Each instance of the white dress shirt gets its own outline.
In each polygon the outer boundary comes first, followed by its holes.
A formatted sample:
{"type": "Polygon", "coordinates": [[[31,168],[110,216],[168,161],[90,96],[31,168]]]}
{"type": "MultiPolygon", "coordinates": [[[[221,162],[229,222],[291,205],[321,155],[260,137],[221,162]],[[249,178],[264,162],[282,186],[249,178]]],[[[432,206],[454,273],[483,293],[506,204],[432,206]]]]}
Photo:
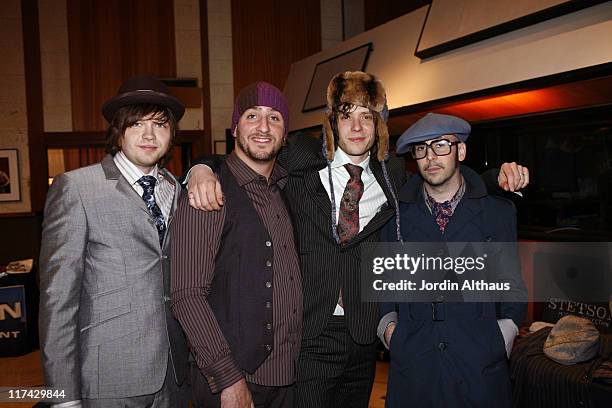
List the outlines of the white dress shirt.
{"type": "MultiPolygon", "coordinates": [[[[346,185],[350,179],[350,175],[344,166],[346,164],[353,164],[363,168],[361,177],[364,187],[363,194],[359,202],[359,232],[361,232],[380,210],[383,205],[388,201],[382,188],[377,181],[369,165],[370,161],[369,153],[365,160],[358,164],[353,163],[348,155],[340,148],[335,151],[334,159],[331,164],[336,213],[336,226],[339,218],[339,212],[341,201],[346,185]]],[[[328,168],[326,167],[319,171],[321,181],[330,199],[331,197],[328,168]]],[[[337,316],[344,316],[344,311],[343,307],[337,304],[333,314],[337,316]]]]}
{"type": "MultiPolygon", "coordinates": [[[[148,175],[155,177],[157,181],[154,190],[155,200],[161,211],[167,224],[172,206],[174,195],[174,187],[172,183],[160,173],[157,164],[148,175]]],[[[138,184],[138,180],[145,174],[137,167],[120,151],[113,157],[114,161],[121,173],[141,198],[144,191],[142,187],[138,184]]]]}
{"type": "MultiPolygon", "coordinates": [[[[353,164],[361,167],[364,169],[361,175],[361,179],[364,185],[364,189],[363,194],[359,202],[359,232],[361,232],[364,228],[380,210],[383,205],[387,202],[387,198],[382,188],[378,183],[369,165],[370,159],[369,155],[365,160],[358,164],[353,163],[348,155],[340,148],[335,151],[334,159],[331,164],[336,213],[336,225],[338,221],[341,199],[350,176],[344,165],[347,164],[353,164]]],[[[330,186],[328,172],[328,168],[326,167],[319,171],[321,181],[331,201],[330,186]]]]}

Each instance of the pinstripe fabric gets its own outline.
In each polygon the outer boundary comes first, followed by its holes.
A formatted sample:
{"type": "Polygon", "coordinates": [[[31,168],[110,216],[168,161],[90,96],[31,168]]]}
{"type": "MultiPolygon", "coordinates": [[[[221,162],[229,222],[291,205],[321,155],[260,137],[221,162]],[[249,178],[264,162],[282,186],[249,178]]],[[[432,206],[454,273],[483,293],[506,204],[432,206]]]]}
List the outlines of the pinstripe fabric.
{"type": "MultiPolygon", "coordinates": [[[[186,331],[198,365],[207,378],[212,391],[216,392],[234,383],[243,375],[232,358],[231,351],[206,300],[213,279],[215,256],[223,243],[221,234],[226,215],[225,206],[220,212],[202,212],[190,208],[186,199],[179,204],[173,227],[172,263],[173,277],[172,287],[174,312],[186,331]]],[[[228,157],[227,164],[237,181],[246,192],[272,239],[274,252],[273,273],[273,320],[274,348],[269,356],[254,374],[246,376],[249,382],[269,386],[282,386],[295,382],[295,364],[299,350],[299,340],[301,336],[302,292],[298,260],[289,216],[280,192],[286,182],[286,172],[279,166],[275,166],[268,185],[264,177],[256,173],[233,154],[228,157]]]]}
{"type": "MultiPolygon", "coordinates": [[[[361,302],[359,273],[360,269],[360,243],[365,242],[377,242],[380,228],[394,215],[394,209],[388,204],[392,202],[391,194],[385,183],[380,163],[376,160],[370,160],[369,167],[387,201],[357,235],[346,244],[338,245],[332,235],[332,223],[330,198],[320,177],[319,171],[328,165],[321,151],[321,141],[306,135],[294,135],[288,138],[287,145],[280,151],[279,162],[289,172],[290,176],[285,191],[292,217],[299,250],[304,298],[304,338],[309,339],[316,337],[324,330],[332,316],[336,306],[340,289],[342,289],[346,325],[353,340],[360,344],[370,344],[376,340],[376,328],[379,316],[377,304],[361,302]]],[[[387,164],[391,181],[396,188],[404,183],[407,178],[403,160],[392,157],[387,164]]]]}
{"type": "MultiPolygon", "coordinates": [[[[394,215],[391,192],[385,182],[381,165],[377,160],[370,160],[368,170],[373,176],[374,180],[370,186],[377,185],[381,192],[374,194],[374,199],[382,201],[380,208],[370,208],[366,216],[370,221],[360,226],[360,232],[346,243],[338,245],[332,234],[332,207],[326,185],[321,179],[320,171],[325,169],[327,164],[321,152],[321,142],[306,136],[292,136],[279,159],[291,174],[285,190],[292,213],[299,250],[304,296],[304,333],[298,366],[296,398],[298,408],[367,408],[374,376],[376,327],[378,319],[378,308],[376,304],[362,302],[360,292],[360,249],[362,243],[378,241],[381,227],[394,215]],[[332,316],[341,290],[345,317],[332,316]]],[[[406,174],[403,161],[393,158],[387,163],[391,181],[395,189],[403,184],[406,174]]]]}
{"type": "Polygon", "coordinates": [[[303,341],[299,363],[298,382],[299,398],[297,407],[325,408],[367,408],[375,372],[375,344],[361,345],[355,343],[348,332],[343,317],[332,317],[326,330],[318,337],[303,341]]]}
{"type": "Polygon", "coordinates": [[[593,374],[595,370],[606,358],[605,347],[600,348],[600,357],[585,362],[567,366],[562,366],[544,355],[543,346],[552,328],[544,328],[520,339],[516,342],[510,358],[510,375],[513,385],[513,396],[512,407],[516,408],[525,407],[551,408],[568,407],[606,407],[610,405],[611,391],[610,386],[594,381],[593,374]]]}
{"type": "MultiPolygon", "coordinates": [[[[174,196],[174,187],[172,183],[161,174],[156,165],[150,174],[157,179],[157,183],[154,192],[156,202],[160,208],[167,225],[174,196]]],[[[136,182],[145,174],[139,169],[120,151],[112,159],[119,169],[121,173],[141,198],[143,194],[143,188],[136,182]]]]}

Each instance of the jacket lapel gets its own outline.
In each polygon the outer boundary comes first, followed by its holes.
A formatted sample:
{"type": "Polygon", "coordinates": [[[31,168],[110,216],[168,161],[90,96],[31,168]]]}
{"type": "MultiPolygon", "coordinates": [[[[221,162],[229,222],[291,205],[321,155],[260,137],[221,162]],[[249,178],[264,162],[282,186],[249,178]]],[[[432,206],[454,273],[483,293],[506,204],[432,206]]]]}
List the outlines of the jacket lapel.
{"type": "Polygon", "coordinates": [[[467,198],[464,196],[456,208],[445,230],[445,238],[449,241],[453,241],[453,237],[460,232],[466,224],[471,223],[473,219],[479,217],[482,210],[479,200],[467,198]]]}
{"type": "Polygon", "coordinates": [[[129,201],[144,211],[149,214],[148,209],[142,198],[138,195],[134,189],[121,174],[120,171],[115,164],[112,155],[107,155],[101,163],[107,180],[117,181],[116,187],[119,192],[129,201]]]}
{"type": "Polygon", "coordinates": [[[329,196],[326,191],[321,182],[320,176],[318,171],[312,171],[304,173],[305,186],[307,190],[307,194],[321,211],[323,211],[327,216],[331,217],[331,202],[329,196]]]}
{"type": "MultiPolygon", "coordinates": [[[[355,236],[349,243],[356,242],[360,242],[361,240],[384,226],[395,213],[395,204],[390,190],[385,180],[381,165],[379,162],[372,157],[370,160],[370,167],[375,178],[385,194],[387,201],[380,210],[363,229],[360,233],[355,236]]],[[[396,184],[393,179],[391,174],[389,172],[390,181],[392,186],[396,184]]]]}
{"type": "Polygon", "coordinates": [[[178,180],[174,176],[174,175],[167,170],[163,168],[159,170],[164,178],[172,184],[174,191],[173,199],[171,208],[169,214],[169,218],[167,221],[167,228],[169,229],[171,221],[173,220],[173,216],[177,207],[181,192],[182,188],[178,180]]]}

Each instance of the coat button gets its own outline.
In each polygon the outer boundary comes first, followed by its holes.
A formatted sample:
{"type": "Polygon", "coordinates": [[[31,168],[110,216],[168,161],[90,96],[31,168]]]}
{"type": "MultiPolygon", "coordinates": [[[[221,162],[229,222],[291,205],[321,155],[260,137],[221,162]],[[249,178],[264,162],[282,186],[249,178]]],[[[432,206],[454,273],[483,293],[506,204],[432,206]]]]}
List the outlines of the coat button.
{"type": "Polygon", "coordinates": [[[438,348],[441,352],[442,351],[446,350],[447,346],[447,343],[445,342],[441,342],[438,344],[438,348]]]}
{"type": "Polygon", "coordinates": [[[163,255],[162,254],[161,259],[164,260],[168,259],[168,256],[167,255],[163,255]]]}
{"type": "Polygon", "coordinates": [[[272,284],[272,283],[268,281],[268,282],[265,283],[266,288],[271,288],[272,284]]]}
{"type": "Polygon", "coordinates": [[[265,245],[268,247],[271,247],[272,243],[270,241],[266,241],[265,245]]]}
{"type": "Polygon", "coordinates": [[[265,347],[267,351],[271,351],[272,347],[272,346],[268,344],[266,345],[265,346],[265,347]]]}
{"type": "Polygon", "coordinates": [[[271,323],[267,323],[266,325],[266,329],[269,330],[273,329],[272,328],[272,324],[271,323]]]}
{"type": "Polygon", "coordinates": [[[266,266],[268,267],[272,266],[272,262],[269,260],[266,261],[266,266]]]}

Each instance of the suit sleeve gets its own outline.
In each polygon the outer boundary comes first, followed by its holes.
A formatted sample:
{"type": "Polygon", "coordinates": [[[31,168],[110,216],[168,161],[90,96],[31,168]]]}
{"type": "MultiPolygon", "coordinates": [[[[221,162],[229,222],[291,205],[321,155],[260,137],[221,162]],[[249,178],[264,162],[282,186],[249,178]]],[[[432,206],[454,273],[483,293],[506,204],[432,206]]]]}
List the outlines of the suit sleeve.
{"type": "Polygon", "coordinates": [[[43,367],[47,386],[51,388],[65,390],[66,397],[63,401],[80,399],[81,382],[78,343],[79,336],[78,317],[81,290],[88,237],[87,218],[77,185],[66,173],[56,177],[48,193],[45,207],[40,259],[40,302],[39,325],[43,367]]]}
{"type": "Polygon", "coordinates": [[[219,168],[225,161],[227,156],[223,155],[212,155],[210,156],[203,156],[193,161],[193,162],[187,171],[179,180],[181,186],[184,186],[188,180],[189,173],[193,168],[195,166],[201,164],[210,167],[215,174],[219,168]]]}
{"type": "Polygon", "coordinates": [[[218,392],[240,380],[244,376],[234,360],[230,349],[207,299],[210,293],[212,282],[214,277],[215,259],[220,246],[222,230],[225,217],[225,205],[220,211],[204,212],[191,208],[184,194],[178,206],[172,228],[171,286],[172,310],[185,332],[198,366],[210,385],[212,392],[218,392]]]}
{"type": "MultiPolygon", "coordinates": [[[[392,322],[398,322],[399,317],[397,311],[397,303],[393,302],[384,302],[380,304],[380,320],[377,329],[377,334],[385,346],[388,346],[385,341],[384,336],[384,332],[388,324],[392,322]]],[[[383,228],[381,232],[381,237],[380,241],[383,245],[388,242],[397,242],[396,232],[395,217],[392,217],[383,228]]]]}
{"type": "Polygon", "coordinates": [[[500,168],[493,168],[485,171],[480,175],[486,187],[488,194],[493,196],[500,197],[507,199],[517,204],[522,200],[522,196],[513,192],[506,191],[499,186],[498,177],[500,172],[500,168]]]}
{"type": "Polygon", "coordinates": [[[511,290],[506,294],[508,301],[498,303],[497,310],[498,319],[512,319],[517,327],[521,327],[527,312],[527,304],[528,294],[522,277],[520,260],[518,251],[517,238],[516,211],[514,205],[510,202],[497,198],[497,201],[506,201],[502,203],[508,207],[507,217],[503,217],[504,223],[501,228],[503,232],[499,239],[503,246],[499,263],[500,279],[510,283],[511,290]]]}

